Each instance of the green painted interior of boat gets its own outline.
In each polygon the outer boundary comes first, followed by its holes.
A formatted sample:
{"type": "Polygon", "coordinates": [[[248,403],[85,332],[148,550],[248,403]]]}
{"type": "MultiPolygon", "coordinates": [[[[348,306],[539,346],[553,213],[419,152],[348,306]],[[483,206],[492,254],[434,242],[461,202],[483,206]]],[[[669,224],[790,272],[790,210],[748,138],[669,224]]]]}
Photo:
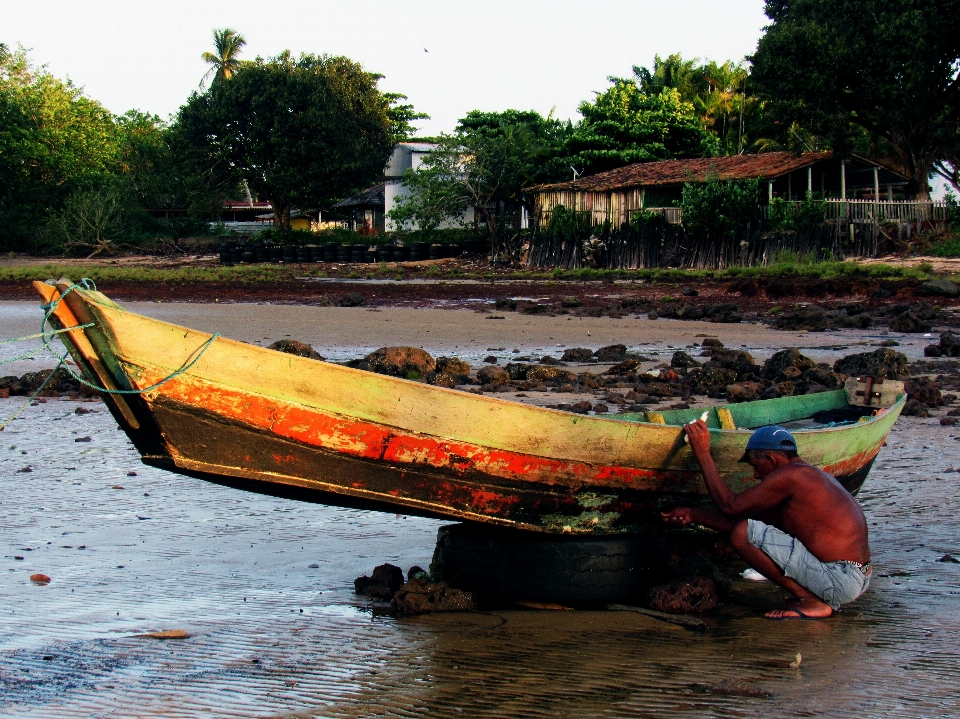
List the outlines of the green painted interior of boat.
{"type": "MultiPolygon", "coordinates": [[[[721,407],[729,411],[737,429],[753,429],[772,424],[781,424],[807,418],[820,411],[844,408],[848,406],[848,399],[845,390],[834,391],[725,405],[721,407]]],[[[660,415],[666,425],[681,426],[700,418],[705,410],[693,408],[685,409],[618,414],[616,419],[642,423],[651,422],[650,414],[660,415]]],[[[721,429],[721,422],[716,407],[709,410],[706,422],[711,429],[721,429]]]]}

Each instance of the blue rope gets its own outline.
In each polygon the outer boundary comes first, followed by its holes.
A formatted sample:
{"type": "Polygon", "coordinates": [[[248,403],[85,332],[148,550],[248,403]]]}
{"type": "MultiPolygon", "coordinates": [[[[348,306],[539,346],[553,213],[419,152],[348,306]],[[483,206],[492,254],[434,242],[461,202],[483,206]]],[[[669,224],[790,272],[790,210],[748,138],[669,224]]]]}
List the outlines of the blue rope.
{"type": "MultiPolygon", "coordinates": [[[[75,283],[62,292],[58,298],[52,302],[41,306],[46,311],[41,326],[41,331],[43,347],[59,360],[57,369],[63,366],[70,375],[81,384],[103,393],[112,394],[141,394],[155,390],[190,369],[201,357],[213,342],[220,336],[220,332],[215,334],[196,351],[196,356],[189,362],[160,381],[146,388],[129,390],[104,388],[88,381],[79,374],[73,372],[67,363],[67,354],[59,355],[50,345],[50,340],[44,336],[51,333],[45,332],[47,322],[65,296],[75,289],[79,288],[96,291],[96,284],[88,278],[83,278],[79,283],[75,283]]],[[[69,329],[91,326],[88,324],[69,329]]]]}
{"type": "Polygon", "coordinates": [[[77,288],[96,290],[95,282],[85,277],[78,283],[73,284],[60,294],[58,298],[49,303],[40,305],[45,312],[39,334],[5,341],[5,343],[41,338],[41,347],[26,354],[0,363],[3,364],[26,358],[45,350],[58,359],[58,364],[37,389],[16,412],[0,424],[0,431],[4,430],[7,425],[15,419],[37,398],[61,367],[65,368],[68,374],[83,385],[100,392],[108,394],[141,394],[155,390],[188,370],[196,363],[215,340],[220,337],[220,333],[216,333],[197,350],[192,360],[157,383],[142,389],[126,390],[101,387],[87,380],[81,375],[74,372],[67,361],[68,353],[61,355],[52,348],[50,343],[58,334],[94,326],[96,323],[89,323],[59,330],[46,330],[47,323],[65,296],[77,288]]]}

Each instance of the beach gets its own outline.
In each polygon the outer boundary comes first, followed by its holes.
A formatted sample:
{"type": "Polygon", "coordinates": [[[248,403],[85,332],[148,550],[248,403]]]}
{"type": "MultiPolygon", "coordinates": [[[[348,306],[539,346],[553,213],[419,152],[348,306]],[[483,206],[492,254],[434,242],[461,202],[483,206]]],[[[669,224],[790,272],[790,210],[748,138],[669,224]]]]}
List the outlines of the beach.
{"type": "MultiPolygon", "coordinates": [[[[870,525],[875,574],[868,594],[827,621],[773,622],[762,617],[784,594],[769,584],[734,578],[733,591],[700,635],[635,613],[594,611],[542,611],[503,606],[472,613],[393,618],[379,614],[353,590],[353,579],[386,561],[403,567],[428,566],[441,521],[326,506],[253,494],[146,467],[101,402],[51,398],[27,409],[0,435],[0,523],[6,579],[0,586],[0,714],[37,717],[133,716],[354,717],[379,716],[731,716],[920,717],[952,715],[960,682],[960,656],[955,639],[960,623],[960,564],[943,558],[960,555],[957,489],[960,429],[941,426],[937,418],[901,417],[859,495],[870,525]],[[183,629],[185,639],[157,639],[135,635],[183,629]],[[50,576],[48,585],[29,580],[36,572],[50,576]]],[[[357,358],[380,346],[409,344],[478,365],[491,354],[504,364],[514,355],[561,355],[564,348],[622,344],[659,362],[711,335],[762,360],[788,345],[821,362],[872,349],[890,338],[913,361],[933,339],[875,329],[834,332],[779,332],[757,324],[721,325],[696,321],[534,316],[467,309],[129,302],[131,311],[256,344],[297,338],[335,362],[357,358]]],[[[40,315],[35,302],[4,302],[0,304],[0,336],[7,338],[38,331],[40,315]]],[[[9,375],[52,366],[47,359],[8,364],[9,375]]],[[[24,397],[0,399],[4,419],[21,407],[24,397]]]]}

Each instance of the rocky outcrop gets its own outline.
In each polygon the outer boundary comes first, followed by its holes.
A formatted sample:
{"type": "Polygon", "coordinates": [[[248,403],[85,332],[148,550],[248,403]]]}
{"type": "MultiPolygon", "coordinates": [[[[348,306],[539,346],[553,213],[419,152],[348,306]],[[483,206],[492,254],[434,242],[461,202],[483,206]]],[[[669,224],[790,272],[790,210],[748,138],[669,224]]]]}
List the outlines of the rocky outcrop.
{"type": "Polygon", "coordinates": [[[310,345],[294,340],[285,339],[274,342],[267,347],[269,349],[291,354],[302,357],[317,360],[325,360],[325,358],[315,351],[310,345]]]}
{"type": "Polygon", "coordinates": [[[882,378],[901,379],[906,378],[909,373],[909,361],[905,355],[888,348],[882,348],[872,352],[849,355],[836,361],[833,368],[835,372],[850,376],[872,376],[882,378]]]}
{"type": "Polygon", "coordinates": [[[413,615],[420,615],[434,612],[457,611],[472,611],[476,609],[476,596],[472,593],[463,591],[452,587],[444,581],[432,582],[426,577],[421,576],[410,580],[397,590],[394,598],[394,602],[398,611],[404,614],[413,615]]]}
{"type": "Polygon", "coordinates": [[[379,373],[399,377],[414,379],[420,378],[427,373],[436,369],[436,361],[429,353],[420,348],[401,346],[381,348],[366,356],[363,361],[366,365],[359,368],[379,373]]]}

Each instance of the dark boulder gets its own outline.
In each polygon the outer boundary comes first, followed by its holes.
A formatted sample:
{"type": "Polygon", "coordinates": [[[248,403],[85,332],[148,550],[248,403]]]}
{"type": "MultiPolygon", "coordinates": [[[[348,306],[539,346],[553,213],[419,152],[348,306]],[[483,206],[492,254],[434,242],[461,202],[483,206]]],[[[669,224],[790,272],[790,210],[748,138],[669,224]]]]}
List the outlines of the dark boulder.
{"type": "Polygon", "coordinates": [[[688,579],[674,581],[654,588],[649,591],[646,598],[649,607],[658,611],[676,614],[702,614],[716,609],[719,604],[719,599],[714,581],[708,578],[699,576],[688,579]]]}
{"type": "Polygon", "coordinates": [[[434,612],[457,611],[472,611],[476,609],[476,596],[472,593],[463,591],[452,587],[445,582],[430,582],[428,577],[419,576],[402,585],[396,592],[394,601],[398,611],[408,615],[420,615],[434,612]]]}
{"type": "Polygon", "coordinates": [[[315,351],[310,345],[294,340],[283,339],[275,342],[268,346],[269,349],[291,354],[302,357],[317,360],[324,360],[325,358],[315,351]]]}
{"type": "Polygon", "coordinates": [[[763,364],[760,375],[765,379],[777,381],[787,378],[792,379],[800,376],[803,372],[816,368],[816,362],[803,355],[795,348],[789,348],[777,352],[773,355],[763,364]],[[789,368],[800,371],[793,377],[787,377],[785,371],[789,368]]]}
{"type": "Polygon", "coordinates": [[[561,301],[561,307],[566,308],[574,308],[581,307],[583,303],[575,297],[564,297],[561,301]]]}
{"type": "Polygon", "coordinates": [[[827,311],[823,308],[816,305],[808,305],[804,307],[799,307],[793,312],[781,313],[772,321],[772,327],[779,330],[798,331],[802,330],[811,331],[824,331],[832,326],[832,322],[827,316],[827,311]]]}
{"type": "Polygon", "coordinates": [[[902,416],[911,416],[924,418],[929,417],[929,413],[927,405],[917,400],[910,400],[906,402],[901,413],[902,416]]]}
{"type": "Polygon", "coordinates": [[[685,320],[700,320],[703,316],[703,312],[699,306],[690,302],[683,302],[674,309],[672,314],[676,319],[685,320]]]}
{"type": "Polygon", "coordinates": [[[681,288],[681,295],[688,297],[695,297],[699,295],[699,292],[695,289],[691,287],[686,286],[681,288]]]}
{"type": "Polygon", "coordinates": [[[389,564],[384,564],[376,567],[373,572],[372,576],[362,576],[354,579],[355,593],[390,601],[404,583],[402,568],[389,564]]]}
{"type": "Polygon", "coordinates": [[[849,376],[871,376],[882,378],[899,379],[907,377],[909,373],[909,361],[905,355],[888,348],[882,348],[872,352],[849,355],[836,361],[833,367],[835,372],[849,376]]]}
{"type": "Polygon", "coordinates": [[[718,303],[704,306],[704,318],[714,323],[738,323],[742,321],[742,316],[739,306],[734,303],[718,303]]]}
{"type": "Polygon", "coordinates": [[[517,307],[517,301],[513,299],[509,298],[500,298],[495,301],[495,307],[497,310],[510,311],[516,311],[517,307]]]}
{"type": "Polygon", "coordinates": [[[530,368],[527,372],[526,378],[528,382],[540,383],[549,382],[568,382],[572,383],[577,381],[577,375],[571,372],[556,367],[541,365],[537,365],[530,368]]]}
{"type": "Polygon", "coordinates": [[[710,359],[703,367],[718,367],[730,369],[736,372],[738,381],[755,380],[759,378],[761,370],[750,353],[743,351],[722,349],[715,349],[710,359]]]}
{"type": "Polygon", "coordinates": [[[436,361],[429,353],[420,348],[400,346],[381,348],[366,356],[364,360],[367,364],[369,371],[403,378],[416,379],[436,369],[436,361]]]}
{"type": "Polygon", "coordinates": [[[932,329],[930,323],[921,319],[912,311],[907,311],[897,316],[890,320],[889,325],[890,329],[897,332],[910,333],[923,333],[928,332],[932,329]]]}
{"type": "Polygon", "coordinates": [[[593,350],[579,347],[575,348],[566,349],[560,359],[565,362],[586,362],[590,361],[594,354],[593,350]]]}
{"type": "Polygon", "coordinates": [[[504,366],[504,370],[508,373],[511,380],[516,381],[521,381],[526,380],[529,369],[534,365],[523,363],[511,362],[504,366]]]}
{"type": "Polygon", "coordinates": [[[692,367],[698,367],[699,363],[685,351],[679,350],[672,355],[670,366],[677,369],[686,369],[692,367]]]}
{"type": "Polygon", "coordinates": [[[615,344],[600,348],[594,352],[594,357],[600,362],[620,362],[627,358],[627,347],[622,344],[615,344]]]}
{"type": "Polygon", "coordinates": [[[943,400],[941,392],[941,386],[939,382],[931,378],[922,376],[906,380],[904,386],[908,401],[915,400],[922,402],[928,407],[938,407],[943,405],[943,400]]]}
{"type": "Polygon", "coordinates": [[[637,371],[641,365],[641,362],[635,359],[628,359],[613,366],[604,373],[606,375],[626,375],[637,371]]]}
{"type": "Polygon", "coordinates": [[[939,280],[932,280],[922,283],[922,289],[924,294],[942,296],[953,298],[960,296],[960,286],[948,280],[941,279],[939,280]]]}
{"type": "Polygon", "coordinates": [[[760,398],[763,391],[763,385],[757,382],[746,381],[741,383],[731,384],[726,387],[727,398],[730,403],[735,403],[753,401],[760,398]]]}
{"type": "Polygon", "coordinates": [[[735,370],[705,363],[707,364],[689,370],[685,378],[686,384],[694,390],[702,390],[709,387],[722,387],[737,381],[737,374],[735,370]]]}
{"type": "Polygon", "coordinates": [[[481,384],[485,386],[490,385],[500,385],[508,383],[511,379],[509,372],[502,368],[495,365],[489,365],[480,369],[477,374],[477,378],[481,384]]]}
{"type": "Polygon", "coordinates": [[[455,357],[446,357],[442,356],[436,359],[436,370],[439,372],[454,375],[469,375],[471,367],[468,363],[455,357]]]}
{"type": "Polygon", "coordinates": [[[352,292],[341,297],[337,304],[342,307],[354,307],[363,305],[365,300],[362,294],[356,292],[352,292]]]}

